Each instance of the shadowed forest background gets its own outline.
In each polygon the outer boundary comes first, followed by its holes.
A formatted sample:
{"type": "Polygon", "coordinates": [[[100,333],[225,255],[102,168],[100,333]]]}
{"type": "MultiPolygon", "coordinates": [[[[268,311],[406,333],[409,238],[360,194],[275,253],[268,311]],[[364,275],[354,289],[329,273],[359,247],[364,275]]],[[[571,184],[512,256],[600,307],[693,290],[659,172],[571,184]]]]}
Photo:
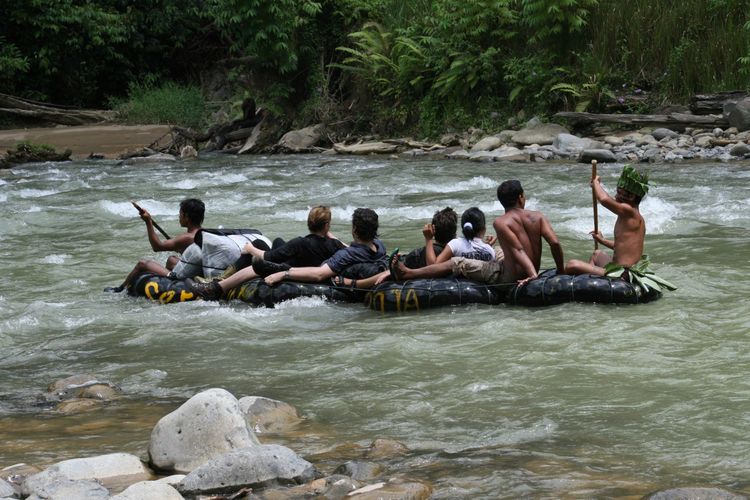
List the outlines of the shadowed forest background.
{"type": "MultiPolygon", "coordinates": [[[[251,97],[293,126],[348,121],[352,130],[389,134],[407,133],[429,136],[473,126],[490,131],[506,128],[509,118],[548,115],[560,110],[647,112],[671,103],[685,103],[694,93],[750,89],[750,24],[746,0],[413,0],[98,0],[5,0],[0,23],[0,92],[44,102],[117,110],[123,122],[205,126],[219,109],[231,118],[240,115],[243,98],[251,97]]],[[[0,114],[0,127],[14,124],[0,114]]]]}

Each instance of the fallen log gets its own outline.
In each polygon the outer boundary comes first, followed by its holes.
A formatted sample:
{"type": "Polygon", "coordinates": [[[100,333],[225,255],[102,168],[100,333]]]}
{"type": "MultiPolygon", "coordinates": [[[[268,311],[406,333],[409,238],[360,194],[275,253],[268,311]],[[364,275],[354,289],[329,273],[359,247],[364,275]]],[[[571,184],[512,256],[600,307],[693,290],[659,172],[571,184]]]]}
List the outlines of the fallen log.
{"type": "Polygon", "coordinates": [[[687,127],[702,128],[729,128],[729,123],[723,116],[711,115],[697,115],[678,113],[662,115],[622,114],[598,114],[578,112],[558,112],[554,116],[566,119],[576,124],[609,123],[642,127],[647,126],[657,126],[683,129],[687,127]]]}

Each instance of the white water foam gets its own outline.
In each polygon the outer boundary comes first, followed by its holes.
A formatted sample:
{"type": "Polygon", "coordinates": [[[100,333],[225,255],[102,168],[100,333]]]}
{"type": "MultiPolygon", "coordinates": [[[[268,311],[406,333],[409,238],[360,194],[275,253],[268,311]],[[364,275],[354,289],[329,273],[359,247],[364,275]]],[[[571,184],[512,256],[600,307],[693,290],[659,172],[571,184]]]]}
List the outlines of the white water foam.
{"type": "Polygon", "coordinates": [[[68,254],[50,254],[41,259],[40,262],[44,264],[63,264],[66,260],[72,256],[68,254]]]}

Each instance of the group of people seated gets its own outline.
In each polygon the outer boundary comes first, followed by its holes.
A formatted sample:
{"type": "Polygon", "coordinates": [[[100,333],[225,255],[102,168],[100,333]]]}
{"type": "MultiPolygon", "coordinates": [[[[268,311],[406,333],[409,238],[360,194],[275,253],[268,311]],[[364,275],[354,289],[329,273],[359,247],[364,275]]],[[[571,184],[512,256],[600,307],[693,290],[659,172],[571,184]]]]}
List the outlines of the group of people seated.
{"type": "MultiPolygon", "coordinates": [[[[588,261],[572,260],[565,265],[562,246],[550,223],[542,212],[525,209],[526,196],[519,180],[507,180],[497,187],[497,197],[505,211],[492,222],[496,235],[487,235],[485,214],[476,206],[465,210],[458,221],[457,213],[450,207],[435,212],[431,222],[422,227],[425,245],[404,256],[396,249],[387,256],[385,244],[378,238],[378,214],[370,208],[357,208],[352,215],[351,233],[353,241],[348,245],[330,233],[331,209],[322,205],[310,209],[307,222],[309,234],[286,242],[277,240],[270,250],[248,243],[242,250],[242,256],[219,277],[209,280],[186,279],[187,288],[204,299],[219,300],[230,290],[251,279],[262,278],[271,286],[285,280],[308,282],[331,281],[333,285],[355,289],[368,289],[388,280],[402,281],[422,278],[463,277],[486,284],[524,283],[538,276],[544,239],[549,246],[558,274],[605,274],[604,266],[611,262],[627,268],[636,264],[644,253],[645,223],[639,211],[639,203],[648,190],[648,177],[627,165],[618,182],[617,195],[613,198],[602,188],[599,177],[593,178],[590,184],[599,203],[617,215],[613,240],[606,239],[597,231],[590,232],[595,241],[613,250],[612,256],[597,249],[588,261]]],[[[180,207],[180,224],[188,230],[171,240],[155,244],[159,239],[147,210],[141,214],[154,250],[166,249],[179,251],[191,243],[203,218],[203,204],[198,200],[185,200],[180,207]],[[201,210],[192,210],[199,203],[201,210]]],[[[171,270],[151,261],[140,261],[117,291],[126,288],[138,274],[146,272],[169,277],[171,270]]]]}

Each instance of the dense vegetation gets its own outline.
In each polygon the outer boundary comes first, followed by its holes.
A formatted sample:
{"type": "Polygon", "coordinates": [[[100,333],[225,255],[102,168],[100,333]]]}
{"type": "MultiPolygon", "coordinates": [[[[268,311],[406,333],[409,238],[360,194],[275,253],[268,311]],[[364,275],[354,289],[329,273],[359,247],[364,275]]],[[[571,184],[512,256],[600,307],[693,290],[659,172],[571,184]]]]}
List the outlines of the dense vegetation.
{"type": "MultiPolygon", "coordinates": [[[[684,102],[692,93],[750,88],[750,27],[746,0],[4,0],[3,16],[0,16],[0,91],[34,99],[83,106],[106,106],[130,94],[137,99],[168,86],[168,92],[156,93],[156,101],[142,107],[152,110],[159,106],[158,94],[173,97],[183,89],[189,96],[176,101],[193,103],[195,85],[203,87],[207,101],[215,107],[253,95],[263,106],[295,118],[298,125],[353,117],[361,130],[433,134],[472,125],[493,129],[505,126],[507,118],[523,110],[527,116],[565,108],[595,111],[620,98],[624,110],[639,111],[665,102],[684,102]],[[217,91],[215,75],[228,84],[229,94],[217,91]]],[[[186,106],[195,124],[196,106],[186,106]]]]}

